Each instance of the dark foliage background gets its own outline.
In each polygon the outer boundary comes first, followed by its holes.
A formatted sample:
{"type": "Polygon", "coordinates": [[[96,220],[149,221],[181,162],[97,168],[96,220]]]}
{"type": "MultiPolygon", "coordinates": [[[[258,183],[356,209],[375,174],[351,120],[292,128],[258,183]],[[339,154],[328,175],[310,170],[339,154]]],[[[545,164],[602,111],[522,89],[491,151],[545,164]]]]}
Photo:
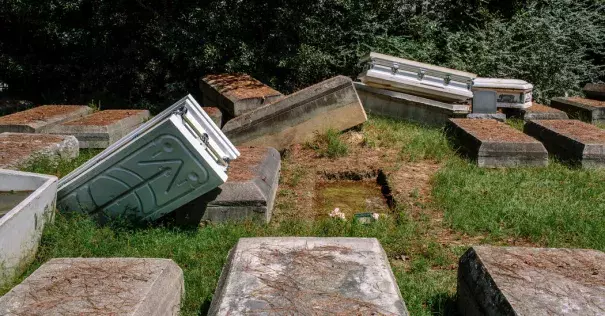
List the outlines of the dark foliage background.
{"type": "Polygon", "coordinates": [[[527,80],[535,84],[537,100],[544,102],[554,96],[579,93],[584,83],[605,80],[605,0],[519,0],[507,1],[485,0],[278,0],[274,1],[210,0],[203,1],[181,0],[0,0],[0,80],[8,84],[10,95],[40,103],[64,102],[75,103],[101,102],[103,107],[146,107],[156,111],[180,98],[187,92],[198,94],[197,80],[204,74],[222,72],[246,72],[286,93],[338,74],[354,77],[359,72],[358,59],[371,50],[475,72],[482,76],[513,77],[527,80]]]}

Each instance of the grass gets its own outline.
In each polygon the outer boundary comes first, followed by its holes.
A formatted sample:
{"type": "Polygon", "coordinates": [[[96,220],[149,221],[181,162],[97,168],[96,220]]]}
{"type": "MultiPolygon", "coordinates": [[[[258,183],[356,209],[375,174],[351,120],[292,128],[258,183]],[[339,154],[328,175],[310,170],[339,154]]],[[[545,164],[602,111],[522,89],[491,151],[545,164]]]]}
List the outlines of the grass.
{"type": "Polygon", "coordinates": [[[348,153],[349,149],[346,143],[340,139],[341,133],[332,129],[328,129],[325,133],[317,135],[313,143],[307,143],[306,146],[312,148],[318,153],[320,157],[327,157],[332,159],[340,157],[345,157],[348,153]]]}
{"type": "MultiPolygon", "coordinates": [[[[457,243],[450,243],[432,233],[434,228],[444,229],[463,236],[479,236],[482,243],[505,245],[511,240],[523,240],[538,246],[605,249],[605,171],[576,169],[554,161],[546,168],[482,169],[457,156],[440,129],[378,117],[371,117],[361,130],[364,146],[378,150],[385,148],[395,149],[402,164],[423,161],[438,162],[443,166],[432,179],[430,202],[421,205],[426,212],[415,216],[403,202],[394,216],[384,218],[370,225],[362,225],[354,222],[328,219],[309,221],[294,218],[265,225],[250,223],[230,223],[188,229],[175,226],[169,221],[143,228],[116,225],[100,226],[82,216],[58,214],[56,222],[45,229],[41,247],[36,260],[16,283],[52,257],[153,257],[172,258],[184,271],[186,290],[182,315],[199,315],[210,301],[227,254],[240,237],[263,236],[322,236],[377,237],[384,247],[406,304],[412,315],[443,315],[451,312],[455,297],[457,258],[478,239],[463,239],[457,243]],[[432,222],[430,214],[443,214],[444,222],[432,222]]],[[[40,163],[30,166],[28,170],[62,176],[93,155],[94,151],[83,151],[78,161],[51,166],[40,163]]],[[[317,151],[336,157],[344,151],[338,147],[347,146],[341,139],[343,135],[333,133],[312,145],[317,151]]],[[[285,183],[294,187],[308,171],[288,160],[287,154],[283,161],[282,173],[289,173],[285,183]]],[[[294,189],[281,189],[278,193],[277,208],[297,204],[294,189]]],[[[411,199],[421,198],[421,192],[415,191],[410,194],[411,199]]],[[[10,288],[0,289],[1,295],[10,288]]]]}

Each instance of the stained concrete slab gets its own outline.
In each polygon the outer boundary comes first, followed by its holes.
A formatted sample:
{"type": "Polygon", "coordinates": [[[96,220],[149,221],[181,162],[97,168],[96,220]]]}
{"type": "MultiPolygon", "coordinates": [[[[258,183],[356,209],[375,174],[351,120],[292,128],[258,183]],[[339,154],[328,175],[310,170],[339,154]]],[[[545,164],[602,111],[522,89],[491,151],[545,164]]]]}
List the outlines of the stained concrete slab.
{"type": "Polygon", "coordinates": [[[468,104],[462,104],[446,103],[404,93],[372,87],[360,82],[354,82],[355,87],[364,108],[365,112],[390,117],[396,119],[400,119],[417,122],[423,124],[434,126],[444,126],[450,117],[465,117],[469,112],[470,108],[468,104]]]}
{"type": "Polygon", "coordinates": [[[388,259],[378,240],[371,238],[310,238],[282,237],[280,238],[242,238],[231,251],[224,267],[210,307],[208,315],[271,315],[275,314],[302,315],[316,315],[329,313],[336,315],[409,315],[390,267],[388,259]]]}
{"type": "Polygon", "coordinates": [[[209,75],[200,79],[200,87],[204,98],[202,103],[207,107],[217,107],[223,109],[232,117],[236,117],[273,102],[283,97],[281,93],[246,74],[227,74],[209,75]]]}
{"type": "Polygon", "coordinates": [[[57,178],[53,176],[9,170],[0,169],[0,209],[4,203],[11,203],[0,216],[0,287],[6,285],[22,273],[35,258],[45,224],[53,221],[55,208],[57,187],[57,178]]]}
{"type": "Polygon", "coordinates": [[[48,261],[12,290],[0,298],[0,314],[5,315],[57,316],[62,315],[117,315],[140,316],[155,315],[159,316],[172,315],[179,315],[181,300],[184,293],[184,284],[183,273],[179,266],[170,259],[130,258],[59,258],[48,261]]]}
{"type": "Polygon", "coordinates": [[[582,89],[587,98],[597,100],[605,101],[605,83],[596,84],[592,84],[590,83],[585,85],[586,86],[582,89]]]}
{"type": "Polygon", "coordinates": [[[0,168],[11,169],[18,169],[39,158],[55,161],[62,159],[68,160],[77,157],[79,153],[79,145],[77,140],[74,136],[66,135],[53,135],[41,134],[19,133],[0,133],[0,168]]]}
{"type": "Polygon", "coordinates": [[[222,127],[223,123],[223,117],[222,113],[220,109],[216,107],[202,107],[202,108],[219,128],[222,127]]]}
{"type": "Polygon", "coordinates": [[[278,186],[281,161],[279,152],[273,148],[267,147],[239,147],[240,157],[232,162],[228,171],[228,180],[216,189],[191,202],[177,210],[177,219],[180,224],[198,224],[202,221],[219,222],[245,220],[253,220],[265,223],[270,221],[278,186]]]}
{"type": "Polygon", "coordinates": [[[550,154],[561,160],[569,162],[573,164],[579,164],[584,167],[605,167],[605,130],[590,124],[575,120],[534,120],[525,124],[524,128],[524,132],[542,142],[550,154]]]}
{"type": "Polygon", "coordinates": [[[478,246],[470,249],[461,257],[458,272],[458,302],[459,312],[463,315],[550,315],[603,315],[605,311],[605,253],[595,250],[528,248],[478,246]]]}
{"type": "Polygon", "coordinates": [[[78,105],[44,105],[38,107],[0,117],[0,132],[31,133],[43,133],[55,125],[82,117],[89,114],[94,110],[89,107],[78,105]]]}
{"type": "Polygon", "coordinates": [[[569,118],[581,120],[590,123],[605,123],[605,101],[594,100],[577,97],[572,97],[568,98],[552,98],[550,106],[565,112],[567,113],[569,118]]]}
{"type": "Polygon", "coordinates": [[[462,154],[476,161],[479,167],[515,167],[546,166],[548,163],[548,154],[544,146],[540,142],[533,138],[528,136],[504,123],[490,119],[450,119],[447,130],[455,144],[460,148],[462,154]]]}
{"type": "Polygon", "coordinates": [[[150,118],[150,114],[148,110],[104,110],[83,117],[58,124],[46,131],[50,134],[73,135],[78,139],[80,148],[105,148],[112,144],[129,133],[150,118]]]}
{"type": "Polygon", "coordinates": [[[57,207],[63,211],[76,211],[91,215],[102,222],[119,218],[135,222],[146,222],[153,221],[214,189],[226,181],[227,161],[238,158],[239,153],[192,97],[188,95],[152,119],[145,123],[63,178],[59,184],[57,207]]]}
{"type": "Polygon", "coordinates": [[[280,100],[233,119],[226,123],[223,128],[223,132],[235,145],[244,146],[263,146],[272,147],[281,150],[293,144],[302,143],[312,140],[317,133],[323,133],[330,129],[341,131],[358,125],[366,121],[367,117],[365,112],[350,78],[342,76],[337,76],[292,94],[280,100]]]}

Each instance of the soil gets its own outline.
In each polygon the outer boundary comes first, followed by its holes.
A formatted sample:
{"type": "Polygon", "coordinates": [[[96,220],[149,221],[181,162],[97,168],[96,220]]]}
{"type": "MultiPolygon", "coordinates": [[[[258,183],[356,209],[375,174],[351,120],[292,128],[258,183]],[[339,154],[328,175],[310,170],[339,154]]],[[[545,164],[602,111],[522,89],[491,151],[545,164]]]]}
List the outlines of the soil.
{"type": "Polygon", "coordinates": [[[63,115],[76,110],[82,105],[44,105],[24,111],[12,114],[6,116],[0,117],[0,124],[25,124],[38,121],[46,121],[50,117],[63,115]]]}
{"type": "Polygon", "coordinates": [[[563,112],[559,110],[548,106],[536,103],[532,103],[532,106],[527,109],[526,108],[526,112],[543,113],[554,112],[556,113],[561,112],[563,112]]]}
{"type": "Polygon", "coordinates": [[[452,119],[453,122],[459,127],[463,129],[482,141],[486,141],[508,143],[532,143],[537,141],[529,136],[499,121],[488,119],[452,119]]]}
{"type": "Polygon", "coordinates": [[[561,134],[580,141],[584,143],[592,143],[605,144],[605,130],[593,125],[583,122],[575,120],[545,120],[540,122],[540,124],[561,134]]]}
{"type": "Polygon", "coordinates": [[[219,109],[215,107],[202,107],[203,110],[210,116],[222,115],[221,114],[220,109],[219,109]]]}
{"type": "Polygon", "coordinates": [[[259,165],[267,154],[267,148],[259,147],[239,147],[237,148],[241,155],[235,160],[230,163],[228,173],[228,182],[240,182],[252,180],[257,174],[257,170],[259,165]]]}
{"type": "Polygon", "coordinates": [[[337,208],[350,220],[358,213],[388,213],[389,209],[381,190],[381,186],[370,179],[365,181],[347,181],[325,182],[321,181],[317,183],[315,190],[317,194],[314,203],[314,212],[317,219],[328,217],[330,212],[337,208]]]}
{"type": "Polygon", "coordinates": [[[589,99],[578,97],[570,97],[572,98],[568,98],[567,100],[575,102],[594,107],[605,107],[605,101],[602,101],[589,99]]]}
{"type": "Polygon", "coordinates": [[[208,75],[203,80],[216,89],[222,94],[227,97],[232,97],[238,100],[259,98],[263,99],[269,97],[282,95],[281,93],[246,74],[221,74],[217,75],[208,75]]]}
{"type": "Polygon", "coordinates": [[[106,110],[97,112],[79,119],[67,122],[62,124],[63,125],[73,126],[78,125],[105,126],[110,125],[116,122],[131,116],[137,115],[139,113],[147,111],[145,110],[106,110]]]}
{"type": "Polygon", "coordinates": [[[56,143],[63,141],[63,137],[54,135],[40,134],[0,134],[0,165],[9,165],[17,161],[23,160],[27,156],[41,149],[56,143]]]}

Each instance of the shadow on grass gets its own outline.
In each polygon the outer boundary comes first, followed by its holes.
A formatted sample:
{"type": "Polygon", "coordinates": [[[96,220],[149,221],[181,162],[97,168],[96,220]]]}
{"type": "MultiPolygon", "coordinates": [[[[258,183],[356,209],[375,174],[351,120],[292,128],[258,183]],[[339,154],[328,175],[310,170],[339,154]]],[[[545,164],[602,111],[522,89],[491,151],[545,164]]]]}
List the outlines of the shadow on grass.
{"type": "Polygon", "coordinates": [[[428,304],[433,315],[452,316],[457,316],[462,315],[458,311],[457,306],[456,295],[450,295],[443,293],[439,293],[429,299],[430,303],[428,304]]]}

